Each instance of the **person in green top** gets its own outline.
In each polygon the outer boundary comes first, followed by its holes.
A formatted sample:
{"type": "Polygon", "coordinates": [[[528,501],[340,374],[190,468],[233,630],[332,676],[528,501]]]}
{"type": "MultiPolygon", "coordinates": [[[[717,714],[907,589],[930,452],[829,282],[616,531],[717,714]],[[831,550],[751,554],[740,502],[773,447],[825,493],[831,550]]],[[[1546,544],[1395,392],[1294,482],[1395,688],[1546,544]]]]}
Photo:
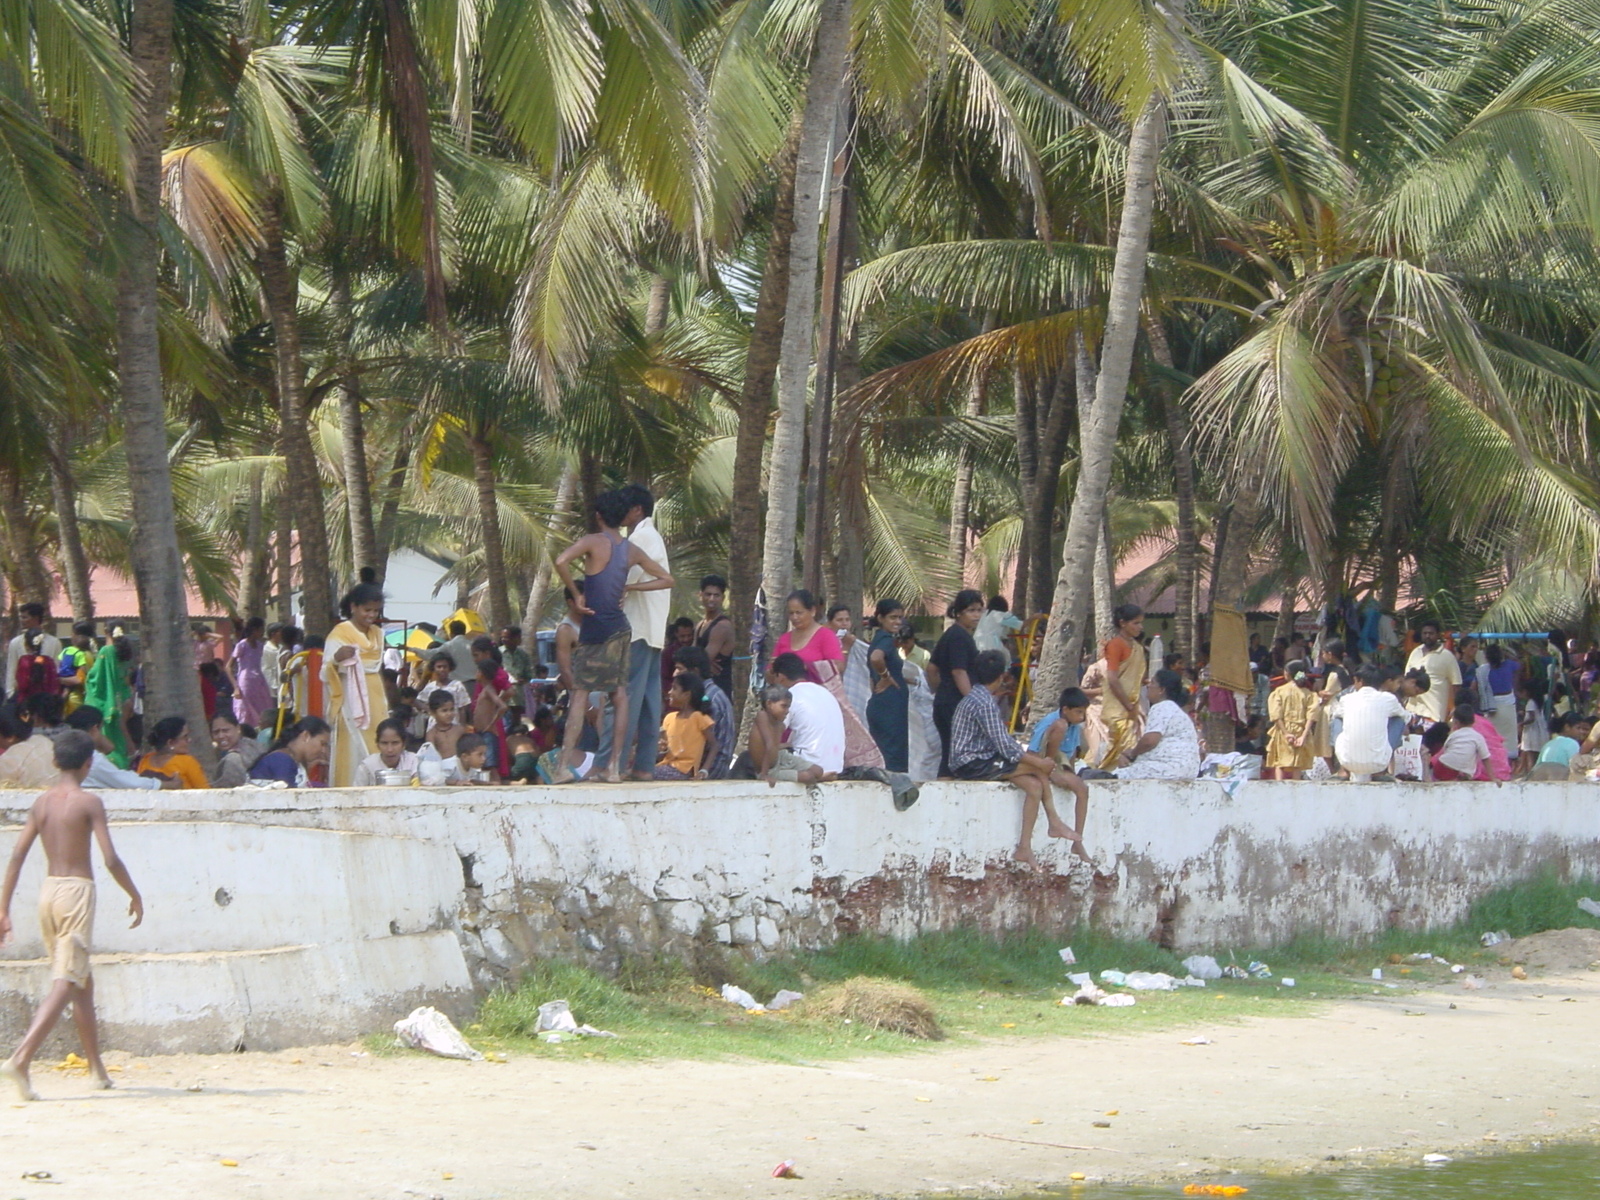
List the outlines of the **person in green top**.
{"type": "Polygon", "coordinates": [[[92,621],[78,622],[73,626],[71,643],[61,652],[60,659],[62,682],[64,689],[74,694],[82,703],[88,672],[96,658],[94,646],[95,626],[92,621]]]}
{"type": "Polygon", "coordinates": [[[95,657],[87,673],[84,688],[84,702],[105,714],[104,733],[113,746],[109,756],[119,768],[128,769],[130,765],[132,744],[127,732],[126,721],[133,694],[128,675],[132,655],[130,646],[122,637],[114,635],[111,644],[95,657]]]}

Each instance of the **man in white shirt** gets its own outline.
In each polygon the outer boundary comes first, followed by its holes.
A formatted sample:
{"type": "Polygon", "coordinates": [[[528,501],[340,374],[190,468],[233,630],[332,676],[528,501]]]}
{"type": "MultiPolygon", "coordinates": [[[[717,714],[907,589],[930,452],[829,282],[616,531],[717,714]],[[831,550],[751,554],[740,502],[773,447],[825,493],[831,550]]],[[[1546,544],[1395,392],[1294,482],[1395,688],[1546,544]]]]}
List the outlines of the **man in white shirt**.
{"type": "Polygon", "coordinates": [[[53,635],[43,631],[43,621],[47,611],[42,603],[28,603],[23,605],[19,611],[22,632],[11,640],[7,649],[5,664],[5,678],[0,683],[0,689],[8,694],[14,691],[17,685],[17,673],[21,658],[25,651],[25,639],[28,631],[41,630],[40,654],[58,662],[64,646],[61,640],[53,635]]]}
{"type": "Polygon", "coordinates": [[[1370,665],[1361,671],[1358,689],[1337,698],[1332,709],[1332,716],[1343,723],[1333,745],[1339,762],[1354,782],[1366,782],[1371,776],[1388,770],[1393,756],[1389,733],[1390,718],[1406,719],[1407,713],[1393,693],[1379,688],[1384,678],[1383,668],[1370,665]]]}
{"type": "Polygon", "coordinates": [[[1453,653],[1441,644],[1441,629],[1436,621],[1426,620],[1418,628],[1419,644],[1407,659],[1406,670],[1423,669],[1430,677],[1430,689],[1408,700],[1407,707],[1411,713],[1426,717],[1435,723],[1449,720],[1456,704],[1456,689],[1462,682],[1459,662],[1453,653]]]}
{"type": "Polygon", "coordinates": [[[117,767],[108,756],[113,747],[103,730],[103,716],[98,708],[83,704],[66,719],[66,726],[89,734],[95,745],[90,767],[82,786],[94,790],[155,790],[180,788],[184,785],[178,777],[166,778],[148,777],[117,767]]]}
{"type": "Polygon", "coordinates": [[[795,757],[821,769],[825,775],[838,774],[844,767],[845,733],[843,714],[837,701],[828,690],[806,679],[804,665],[797,655],[785,654],[777,657],[771,669],[775,682],[787,688],[791,695],[790,708],[785,724],[788,734],[787,748],[795,757]]]}
{"type": "MultiPolygon", "coordinates": [[[[660,666],[673,595],[670,589],[634,590],[625,591],[621,608],[631,627],[627,697],[629,712],[626,727],[632,753],[624,746],[623,768],[633,780],[652,780],[658,755],[663,703],[660,666]]],[[[626,519],[629,541],[665,570],[670,570],[666,544],[653,521],[654,498],[648,489],[635,483],[620,489],[631,508],[626,519]]],[[[610,762],[613,716],[609,711],[603,723],[597,762],[610,762]]],[[[626,580],[627,585],[649,581],[652,577],[638,566],[632,566],[626,580]]]]}

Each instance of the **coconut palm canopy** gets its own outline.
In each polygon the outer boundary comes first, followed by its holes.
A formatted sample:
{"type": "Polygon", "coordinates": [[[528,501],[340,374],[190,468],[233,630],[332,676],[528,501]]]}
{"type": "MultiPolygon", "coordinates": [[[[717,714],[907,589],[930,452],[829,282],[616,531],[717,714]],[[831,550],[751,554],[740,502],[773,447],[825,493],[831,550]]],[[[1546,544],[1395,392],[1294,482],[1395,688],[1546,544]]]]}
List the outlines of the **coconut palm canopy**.
{"type": "Polygon", "coordinates": [[[891,595],[931,614],[964,579],[1085,626],[1114,602],[1115,563],[1137,556],[1142,586],[1173,585],[1180,647],[1211,598],[1364,592],[1465,623],[1518,628],[1581,620],[1600,586],[1600,505],[1593,445],[1600,387],[1600,9],[1577,0],[1218,0],[1014,0],[975,6],[916,0],[736,0],[693,3],[392,0],[177,4],[170,0],[60,0],[9,5],[0,24],[0,565],[12,603],[46,595],[59,574],[75,616],[91,616],[94,564],[138,574],[154,687],[185,711],[183,583],[238,614],[284,611],[299,594],[309,629],[327,628],[338,584],[404,546],[437,557],[497,622],[547,615],[550,558],[602,489],[635,479],[653,485],[686,610],[700,573],[731,574],[741,624],[756,590],[803,581],[848,604],[891,595]]]}

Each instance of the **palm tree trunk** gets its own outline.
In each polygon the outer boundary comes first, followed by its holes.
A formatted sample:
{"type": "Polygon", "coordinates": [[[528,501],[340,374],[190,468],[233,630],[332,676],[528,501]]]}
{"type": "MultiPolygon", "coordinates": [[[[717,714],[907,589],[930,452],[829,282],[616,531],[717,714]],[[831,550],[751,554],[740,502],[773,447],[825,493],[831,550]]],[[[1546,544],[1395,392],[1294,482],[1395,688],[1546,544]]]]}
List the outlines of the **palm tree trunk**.
{"type": "MultiPolygon", "coordinates": [[[[806,520],[803,565],[804,586],[818,592],[825,557],[831,553],[836,527],[831,520],[829,473],[835,456],[831,445],[834,404],[840,389],[838,376],[841,347],[839,323],[843,276],[854,253],[854,207],[849,187],[851,153],[846,106],[842,104],[836,109],[826,243],[824,248],[820,308],[819,344],[810,425],[808,466],[805,493],[806,520]]],[[[861,600],[836,591],[854,609],[861,600]]]]}
{"type": "Polygon", "coordinates": [[[672,281],[666,276],[657,274],[651,276],[650,288],[645,315],[644,332],[647,336],[654,336],[663,330],[667,321],[672,288],[672,281]]]}
{"type": "MultiPolygon", "coordinates": [[[[17,604],[39,602],[50,608],[52,589],[50,578],[44,567],[36,534],[36,522],[30,517],[20,472],[14,467],[0,468],[0,514],[4,524],[3,535],[15,578],[17,595],[13,599],[17,604]]],[[[7,681],[7,691],[15,681],[7,681]]]]}
{"type": "Polygon", "coordinates": [[[268,586],[270,566],[270,554],[264,511],[262,470],[258,468],[251,473],[247,496],[244,544],[244,566],[241,577],[239,609],[245,618],[263,614],[265,606],[265,594],[268,586]]]}
{"type": "Polygon", "coordinates": [[[1072,419],[1077,410],[1077,396],[1071,375],[1063,372],[1057,375],[1055,386],[1048,394],[1049,404],[1040,415],[1039,444],[1027,506],[1033,516],[1026,549],[1029,559],[1028,588],[1018,588],[1016,599],[1020,617],[1047,611],[1050,600],[1050,568],[1061,469],[1070,437],[1072,419]]]}
{"type": "Polygon", "coordinates": [[[342,269],[336,271],[330,297],[338,330],[341,377],[340,384],[340,417],[343,473],[350,530],[351,566],[358,577],[361,567],[370,567],[382,575],[377,556],[377,537],[374,522],[371,485],[365,434],[362,390],[352,355],[353,319],[348,275],[342,269]]]}
{"type": "MultiPolygon", "coordinates": [[[[1166,428],[1174,476],[1177,513],[1175,562],[1176,576],[1173,650],[1191,660],[1195,652],[1194,601],[1198,558],[1198,539],[1195,524],[1195,468],[1189,443],[1188,416],[1175,387],[1169,381],[1161,389],[1166,428]]],[[[1160,366],[1172,371],[1174,364],[1165,330],[1159,317],[1151,316],[1144,322],[1154,358],[1160,366]]]]}
{"type": "Polygon", "coordinates": [[[286,466],[287,497],[298,536],[304,606],[304,623],[307,634],[325,635],[332,626],[335,609],[323,493],[309,427],[311,417],[306,400],[298,318],[298,282],[289,265],[282,219],[282,197],[274,195],[263,205],[262,240],[258,261],[263,297],[274,332],[274,353],[281,422],[280,443],[286,466]]]}
{"type": "Polygon", "coordinates": [[[1108,513],[1099,532],[1093,567],[1093,604],[1092,647],[1102,646],[1115,632],[1111,616],[1115,606],[1115,557],[1111,539],[1109,517],[1108,513]]]}
{"type": "Polygon", "coordinates": [[[412,427],[408,423],[402,430],[390,468],[375,533],[375,565],[378,583],[384,582],[388,558],[392,552],[413,437],[412,427]]]}
{"type": "Polygon", "coordinates": [[[1031,503],[1037,471],[1039,444],[1039,410],[1044,401],[1040,394],[1055,384],[1018,373],[1017,377],[1014,426],[1018,469],[1018,487],[1021,528],[1015,562],[1012,591],[1013,608],[1024,608],[1031,587],[1033,528],[1037,515],[1031,503]]]}
{"type": "MultiPolygon", "coordinates": [[[[194,729],[204,729],[205,718],[193,656],[185,584],[187,573],[179,546],[168,449],[159,329],[161,156],[165,141],[172,80],[173,0],[134,0],[129,16],[130,58],[139,87],[136,96],[137,119],[133,137],[132,178],[117,285],[117,361],[124,448],[131,495],[130,552],[139,599],[147,711],[157,716],[182,714],[194,729]]],[[[194,737],[194,753],[208,766],[212,758],[210,739],[194,737]]]]}
{"type": "MultiPolygon", "coordinates": [[[[801,125],[797,118],[776,164],[775,199],[762,278],[747,348],[741,391],[731,498],[729,575],[731,602],[728,606],[735,626],[736,648],[748,645],[755,600],[761,581],[762,514],[761,502],[763,453],[781,349],[789,279],[790,248],[794,227],[794,183],[801,125]]],[[[743,654],[735,654],[735,692],[741,696],[747,693],[750,664],[743,654]]]]}
{"type": "Polygon", "coordinates": [[[1212,585],[1210,592],[1211,610],[1224,606],[1242,610],[1247,587],[1254,534],[1259,512],[1259,479],[1248,478],[1238,481],[1220,527],[1213,559],[1212,585]]]}
{"type": "Polygon", "coordinates": [[[794,185],[794,229],[790,246],[789,284],[783,331],[778,386],[778,410],[769,459],[767,519],[764,542],[762,577],[770,606],[790,592],[794,574],[795,540],[804,449],[807,387],[813,358],[819,239],[819,209],[828,167],[828,144],[832,136],[846,70],[849,38],[850,0],[823,0],[807,86],[794,185]]]}
{"type": "Polygon", "coordinates": [[[577,490],[577,472],[569,465],[563,469],[558,485],[552,518],[542,557],[529,590],[523,617],[524,636],[531,640],[541,620],[553,570],[553,559],[559,552],[560,544],[569,523],[571,507],[577,490]]]}
{"type": "Polygon", "coordinates": [[[70,436],[58,431],[63,443],[48,455],[53,500],[56,513],[61,568],[74,623],[93,619],[93,603],[90,588],[90,565],[83,545],[78,518],[78,499],[76,486],[69,469],[70,436]]]}
{"type": "MultiPolygon", "coordinates": [[[[969,534],[971,493],[974,470],[974,462],[970,445],[964,439],[958,447],[950,514],[948,554],[958,587],[964,583],[969,534]]],[[[969,420],[982,416],[985,408],[988,379],[987,374],[980,374],[972,383],[968,391],[963,415],[969,420]]],[[[990,323],[986,319],[985,326],[986,332],[990,323]]]]}
{"type": "Polygon", "coordinates": [[[280,494],[275,505],[276,524],[275,551],[275,567],[277,579],[277,618],[280,623],[289,624],[293,619],[293,536],[292,521],[287,497],[280,494]]]}
{"type": "Polygon", "coordinates": [[[1042,716],[1065,683],[1076,679],[1092,583],[1093,556],[1102,521],[1115,444],[1126,396],[1138,326],[1153,213],[1156,170],[1165,130],[1165,104],[1153,97],[1136,121],[1130,137],[1123,205],[1108,302],[1092,423],[1082,444],[1078,479],[1040,667],[1040,680],[1034,691],[1034,716],[1042,716]]]}
{"type": "Polygon", "coordinates": [[[496,633],[510,623],[509,589],[498,509],[497,490],[492,448],[484,435],[486,430],[475,430],[469,439],[473,460],[487,579],[488,626],[496,633]]]}
{"type": "MultiPolygon", "coordinates": [[[[833,532],[832,564],[834,577],[829,594],[839,603],[847,604],[857,616],[861,616],[866,592],[865,561],[869,516],[866,484],[867,455],[859,435],[837,439],[832,449],[833,463],[828,484],[828,515],[825,520],[833,532]]],[[[852,330],[839,344],[835,374],[836,391],[843,394],[860,381],[862,373],[855,334],[852,330]]],[[[847,261],[853,254],[853,248],[846,252],[847,261]]],[[[912,597],[907,596],[903,601],[910,604],[912,597]]]]}

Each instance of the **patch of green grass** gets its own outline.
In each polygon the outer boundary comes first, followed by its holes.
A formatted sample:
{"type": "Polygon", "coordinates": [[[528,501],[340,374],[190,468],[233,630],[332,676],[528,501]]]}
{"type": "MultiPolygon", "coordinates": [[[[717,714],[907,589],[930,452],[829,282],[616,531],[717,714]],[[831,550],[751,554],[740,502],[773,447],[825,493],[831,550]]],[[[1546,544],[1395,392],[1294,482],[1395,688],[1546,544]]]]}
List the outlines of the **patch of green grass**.
{"type": "MultiPolygon", "coordinates": [[[[1133,1008],[1062,1007],[1061,998],[1073,990],[1066,973],[1145,970],[1184,975],[1180,956],[1146,941],[1111,938],[1082,928],[1064,934],[1033,930],[995,937],[968,928],[902,940],[870,935],[848,937],[825,949],[752,964],[711,945],[698,949],[693,962],[643,956],[626,961],[614,980],[568,963],[542,962],[487,999],[466,1035],[481,1050],[574,1059],[708,1058],[743,1057],[794,1063],[924,1049],[929,1043],[806,1015],[804,1006],[784,1013],[750,1014],[723,1000],[717,990],[723,982],[735,982],[763,1001],[784,988],[806,992],[856,976],[899,981],[922,991],[951,1039],[1104,1035],[1207,1026],[1252,1015],[1294,1015],[1331,998],[1378,993],[1389,996],[1452,981],[1447,968],[1409,957],[1424,951],[1480,971],[1495,967],[1498,954],[1479,943],[1481,932],[1502,929],[1516,937],[1568,926],[1600,927],[1575,907],[1579,895],[1600,896],[1600,884],[1587,878],[1564,884],[1551,872],[1485,894],[1457,926],[1417,932],[1391,930],[1370,939],[1345,940],[1307,932],[1271,948],[1218,947],[1207,950],[1223,965],[1266,961],[1275,978],[1209,981],[1207,988],[1138,994],[1133,1008]],[[578,1021],[618,1033],[617,1039],[577,1039],[552,1045],[535,1039],[538,1006],[553,999],[566,999],[578,1021]],[[1072,946],[1077,964],[1062,964],[1059,949],[1072,946]],[[1382,985],[1369,977],[1373,966],[1385,970],[1382,985]],[[1295,977],[1296,988],[1281,986],[1284,976],[1295,977]]],[[[374,1034],[367,1047],[377,1053],[394,1053],[392,1036],[374,1034]]]]}

